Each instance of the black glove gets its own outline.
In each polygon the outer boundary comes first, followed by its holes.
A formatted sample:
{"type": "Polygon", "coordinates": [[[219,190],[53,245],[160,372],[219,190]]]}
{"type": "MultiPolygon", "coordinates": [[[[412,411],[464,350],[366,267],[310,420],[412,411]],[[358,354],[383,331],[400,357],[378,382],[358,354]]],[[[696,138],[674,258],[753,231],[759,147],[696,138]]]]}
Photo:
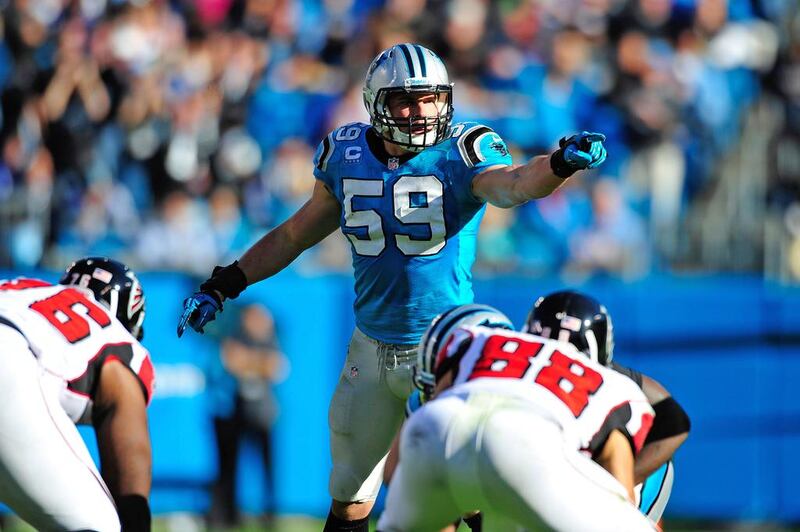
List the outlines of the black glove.
{"type": "Polygon", "coordinates": [[[151,528],[151,514],[149,504],[147,500],[144,496],[135,494],[121,496],[117,501],[117,510],[121,525],[122,532],[150,532],[151,528]]]}
{"type": "Polygon", "coordinates": [[[184,300],[184,308],[177,327],[177,336],[181,337],[187,325],[191,327],[196,331],[202,333],[206,324],[215,319],[217,312],[221,311],[223,306],[220,295],[226,298],[236,298],[247,286],[247,280],[245,275],[238,265],[238,261],[224,267],[216,266],[210,278],[200,285],[200,291],[184,300]]]}
{"type": "Polygon", "coordinates": [[[584,131],[582,133],[566,138],[562,138],[559,142],[559,149],[551,154],[550,165],[554,174],[562,178],[566,178],[579,170],[596,168],[604,162],[608,154],[603,144],[605,138],[604,134],[584,131]]]}
{"type": "Polygon", "coordinates": [[[238,261],[234,261],[233,263],[223,267],[218,265],[213,269],[212,276],[200,285],[200,291],[211,295],[218,299],[216,292],[229,299],[235,299],[248,285],[246,277],[244,273],[238,265],[238,261]]]}

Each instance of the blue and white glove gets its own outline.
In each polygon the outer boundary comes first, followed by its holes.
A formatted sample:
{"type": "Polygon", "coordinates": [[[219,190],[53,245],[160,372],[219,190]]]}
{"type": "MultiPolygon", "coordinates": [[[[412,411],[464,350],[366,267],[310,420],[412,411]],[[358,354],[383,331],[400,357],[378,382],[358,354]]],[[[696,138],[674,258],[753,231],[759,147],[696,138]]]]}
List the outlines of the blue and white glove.
{"type": "Polygon", "coordinates": [[[197,332],[202,333],[205,325],[216,318],[216,313],[222,310],[222,303],[213,295],[203,292],[197,292],[184,300],[184,310],[179,320],[177,331],[178,338],[182,336],[187,324],[197,332]]]}
{"type": "Polygon", "coordinates": [[[605,134],[584,131],[578,134],[559,140],[559,148],[551,155],[550,164],[554,174],[562,178],[566,178],[579,170],[596,168],[606,160],[607,152],[603,144],[605,140],[605,134]]]}
{"type": "Polygon", "coordinates": [[[223,298],[231,299],[235,298],[247,287],[248,283],[245,274],[238,265],[238,260],[227,266],[216,266],[213,271],[212,276],[200,285],[200,290],[184,301],[184,309],[178,323],[177,332],[178,337],[182,336],[187,324],[197,332],[202,333],[205,325],[216,318],[216,313],[223,309],[222,302],[223,298]]]}

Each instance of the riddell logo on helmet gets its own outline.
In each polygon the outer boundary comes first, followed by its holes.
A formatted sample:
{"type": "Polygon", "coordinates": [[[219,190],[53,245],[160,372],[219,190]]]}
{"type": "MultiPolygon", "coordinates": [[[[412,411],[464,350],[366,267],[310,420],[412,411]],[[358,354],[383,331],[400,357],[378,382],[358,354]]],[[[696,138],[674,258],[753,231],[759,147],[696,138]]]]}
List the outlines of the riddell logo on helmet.
{"type": "Polygon", "coordinates": [[[431,81],[426,77],[422,78],[423,77],[417,77],[415,78],[408,78],[404,80],[404,87],[426,86],[431,85],[431,81]]]}

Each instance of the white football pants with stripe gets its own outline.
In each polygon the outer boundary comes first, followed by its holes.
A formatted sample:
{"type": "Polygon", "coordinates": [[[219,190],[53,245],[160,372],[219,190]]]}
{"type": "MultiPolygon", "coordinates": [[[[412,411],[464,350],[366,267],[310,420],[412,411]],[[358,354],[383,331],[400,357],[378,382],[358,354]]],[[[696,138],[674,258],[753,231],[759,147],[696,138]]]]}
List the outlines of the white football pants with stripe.
{"type": "Polygon", "coordinates": [[[653,531],[652,523],[627,499],[623,486],[600,466],[575,450],[566,447],[560,427],[532,411],[498,397],[474,394],[466,400],[455,396],[447,396],[428,403],[408,419],[402,433],[399,465],[390,485],[385,510],[377,525],[381,532],[437,531],[469,511],[480,510],[484,515],[484,530],[513,530],[518,526],[533,530],[547,529],[588,532],[653,531]]]}
{"type": "Polygon", "coordinates": [[[120,524],[113,500],[75,426],[58,402],[59,389],[66,384],[63,380],[45,372],[29,349],[26,339],[14,329],[0,324],[0,404],[5,405],[0,411],[0,500],[38,530],[73,530],[120,531],[120,524]]]}

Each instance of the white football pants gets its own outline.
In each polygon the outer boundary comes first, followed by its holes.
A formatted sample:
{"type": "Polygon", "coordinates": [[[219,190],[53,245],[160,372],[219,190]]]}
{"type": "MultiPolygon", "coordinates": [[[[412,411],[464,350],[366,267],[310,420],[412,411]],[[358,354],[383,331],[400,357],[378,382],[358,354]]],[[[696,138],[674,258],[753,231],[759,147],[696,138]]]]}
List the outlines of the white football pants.
{"type": "Polygon", "coordinates": [[[405,402],[411,391],[411,368],[416,359],[416,346],[401,346],[385,344],[369,337],[356,328],[350,342],[347,356],[329,410],[330,445],[333,465],[329,483],[329,492],[333,499],[344,502],[367,501],[376,499],[382,480],[383,466],[391,443],[404,418],[405,402]]]}
{"type": "Polygon", "coordinates": [[[63,380],[45,372],[29,349],[26,339],[13,328],[0,324],[0,402],[3,406],[0,410],[0,499],[22,518],[39,530],[71,530],[120,531],[120,524],[113,500],[75,426],[60,405],[58,399],[59,389],[65,385],[63,380]]]}
{"type": "Polygon", "coordinates": [[[399,465],[390,485],[385,510],[377,525],[381,532],[421,532],[439,530],[466,512],[481,510],[484,514],[484,529],[488,531],[514,530],[518,525],[530,530],[552,529],[573,532],[606,531],[610,532],[653,531],[652,524],[627,499],[623,486],[600,466],[573,449],[566,448],[560,427],[516,402],[485,394],[474,394],[467,399],[450,395],[428,403],[408,419],[402,433],[399,465]]]}

